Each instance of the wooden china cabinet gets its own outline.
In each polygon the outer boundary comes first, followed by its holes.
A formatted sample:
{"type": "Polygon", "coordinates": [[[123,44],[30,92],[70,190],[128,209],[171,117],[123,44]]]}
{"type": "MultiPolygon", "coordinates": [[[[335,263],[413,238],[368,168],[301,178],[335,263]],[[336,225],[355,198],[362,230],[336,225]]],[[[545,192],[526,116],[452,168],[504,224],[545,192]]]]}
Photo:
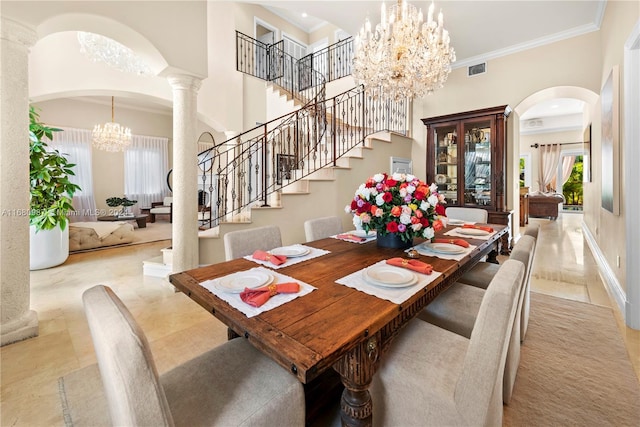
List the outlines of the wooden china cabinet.
{"type": "MultiPolygon", "coordinates": [[[[508,225],[511,231],[511,211],[506,210],[506,121],[512,110],[507,104],[503,106],[422,119],[427,131],[426,180],[437,184],[439,192],[444,195],[448,206],[480,208],[488,211],[490,223],[508,225]]],[[[511,233],[504,234],[501,253],[510,254],[511,233]]]]}

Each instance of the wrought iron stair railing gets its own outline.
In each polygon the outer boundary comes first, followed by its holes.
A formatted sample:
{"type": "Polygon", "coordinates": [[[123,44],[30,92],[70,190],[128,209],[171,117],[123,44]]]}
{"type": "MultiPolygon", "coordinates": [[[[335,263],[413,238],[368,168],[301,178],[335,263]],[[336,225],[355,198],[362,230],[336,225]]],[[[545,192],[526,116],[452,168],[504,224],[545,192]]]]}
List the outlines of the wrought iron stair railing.
{"type": "Polygon", "coordinates": [[[270,195],[279,190],[328,166],[337,166],[338,159],[356,147],[364,145],[367,136],[380,131],[388,131],[406,135],[408,131],[407,115],[408,101],[391,101],[371,98],[365,94],[363,86],[359,86],[329,99],[325,99],[325,78],[322,73],[309,68],[312,61],[293,61],[279,48],[263,44],[237,32],[238,46],[243,45],[237,52],[238,70],[262,79],[272,81],[288,90],[305,103],[299,110],[262,124],[199,154],[198,163],[200,170],[198,190],[205,194],[199,215],[201,228],[210,228],[222,222],[243,221],[245,212],[252,206],[269,206],[270,195]]]}

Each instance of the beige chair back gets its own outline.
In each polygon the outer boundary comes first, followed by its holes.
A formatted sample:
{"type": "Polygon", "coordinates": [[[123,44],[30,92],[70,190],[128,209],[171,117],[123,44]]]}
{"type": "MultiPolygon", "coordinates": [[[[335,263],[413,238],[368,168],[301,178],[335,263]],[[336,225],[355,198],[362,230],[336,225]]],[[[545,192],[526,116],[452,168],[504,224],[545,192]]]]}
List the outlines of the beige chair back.
{"type": "Polygon", "coordinates": [[[342,221],[336,216],[328,216],[326,217],[316,218],[305,221],[304,226],[306,241],[308,242],[325,238],[341,233],[343,230],[342,221]]]}
{"type": "Polygon", "coordinates": [[[102,380],[113,425],[120,426],[174,426],[173,420],[164,391],[160,383],[157,370],[150,351],[149,345],[142,331],[128,310],[110,288],[99,285],[86,290],[83,295],[84,307],[95,349],[102,380]]]}
{"type": "Polygon", "coordinates": [[[539,224],[535,224],[532,223],[528,224],[525,230],[524,235],[527,235],[532,237],[537,240],[539,232],[539,228],[540,228],[539,224]]]}
{"type": "Polygon", "coordinates": [[[502,394],[503,376],[507,350],[517,308],[518,296],[524,274],[524,267],[521,262],[507,259],[498,271],[487,290],[482,302],[471,337],[462,372],[456,386],[454,397],[456,405],[462,413],[468,425],[502,425],[502,394]]]}
{"type": "Polygon", "coordinates": [[[522,241],[523,238],[532,239],[533,244],[533,248],[528,271],[527,272],[527,277],[525,281],[524,298],[520,315],[520,339],[522,343],[525,338],[528,326],[530,310],[530,281],[531,273],[534,267],[535,251],[537,247],[537,238],[533,237],[538,235],[539,226],[535,225],[535,227],[527,227],[525,234],[518,242],[522,241]]]}
{"type": "Polygon", "coordinates": [[[447,217],[452,219],[456,219],[470,222],[487,223],[488,221],[488,213],[486,210],[478,208],[451,207],[447,207],[445,211],[447,217]]]}
{"type": "Polygon", "coordinates": [[[509,341],[509,345],[505,365],[503,387],[503,403],[508,404],[511,398],[518,368],[520,359],[521,331],[521,315],[525,299],[528,295],[529,289],[529,283],[532,261],[535,249],[535,239],[530,236],[524,236],[520,238],[512,251],[509,259],[521,262],[525,268],[518,298],[518,303],[511,335],[509,341]]]}
{"type": "Polygon", "coordinates": [[[256,250],[268,250],[282,246],[281,233],[278,226],[272,225],[236,231],[226,233],[223,238],[226,260],[230,260],[250,255],[256,250]]]}

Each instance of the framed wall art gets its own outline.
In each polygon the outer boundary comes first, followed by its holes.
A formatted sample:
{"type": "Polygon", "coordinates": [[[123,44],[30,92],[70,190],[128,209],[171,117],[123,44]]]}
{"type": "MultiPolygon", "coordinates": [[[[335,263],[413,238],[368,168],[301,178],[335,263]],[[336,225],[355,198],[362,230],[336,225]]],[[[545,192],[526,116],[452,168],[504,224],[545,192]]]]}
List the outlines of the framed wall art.
{"type": "Polygon", "coordinates": [[[590,123],[586,128],[584,132],[583,143],[583,183],[592,182],[591,171],[592,156],[591,145],[591,136],[592,126],[590,123]]]}
{"type": "Polygon", "coordinates": [[[620,183],[619,150],[619,73],[618,66],[614,66],[604,84],[601,93],[601,153],[602,168],[601,185],[601,191],[602,207],[615,215],[619,215],[619,187],[620,183]]]}

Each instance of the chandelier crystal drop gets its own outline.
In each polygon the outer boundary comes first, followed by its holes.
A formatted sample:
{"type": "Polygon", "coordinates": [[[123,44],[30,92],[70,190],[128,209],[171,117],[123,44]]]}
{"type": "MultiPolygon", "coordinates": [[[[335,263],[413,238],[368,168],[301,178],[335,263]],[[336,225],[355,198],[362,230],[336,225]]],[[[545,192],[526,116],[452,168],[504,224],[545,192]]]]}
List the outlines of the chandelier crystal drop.
{"type": "Polygon", "coordinates": [[[442,87],[451,71],[451,63],[456,61],[454,48],[450,46],[450,37],[448,32],[443,26],[443,13],[439,13],[437,22],[433,20],[434,4],[430,5],[426,22],[424,21],[422,11],[403,0],[399,0],[388,10],[383,2],[381,10],[381,21],[373,30],[368,18],[356,37],[352,73],[357,82],[364,85],[366,92],[375,98],[382,97],[398,100],[424,96],[442,87]]]}
{"type": "Polygon", "coordinates": [[[86,32],[78,32],[77,36],[80,47],[80,52],[86,57],[93,62],[103,62],[112,67],[120,71],[132,73],[139,75],[148,76],[153,74],[146,62],[137,55],[129,48],[110,38],[98,34],[86,32]]]}
{"type": "Polygon", "coordinates": [[[130,145],[132,140],[131,131],[129,128],[122,126],[114,121],[114,97],[112,97],[112,121],[104,124],[104,125],[97,124],[94,128],[92,142],[95,147],[101,150],[111,152],[118,152],[123,151],[130,145]]]}

